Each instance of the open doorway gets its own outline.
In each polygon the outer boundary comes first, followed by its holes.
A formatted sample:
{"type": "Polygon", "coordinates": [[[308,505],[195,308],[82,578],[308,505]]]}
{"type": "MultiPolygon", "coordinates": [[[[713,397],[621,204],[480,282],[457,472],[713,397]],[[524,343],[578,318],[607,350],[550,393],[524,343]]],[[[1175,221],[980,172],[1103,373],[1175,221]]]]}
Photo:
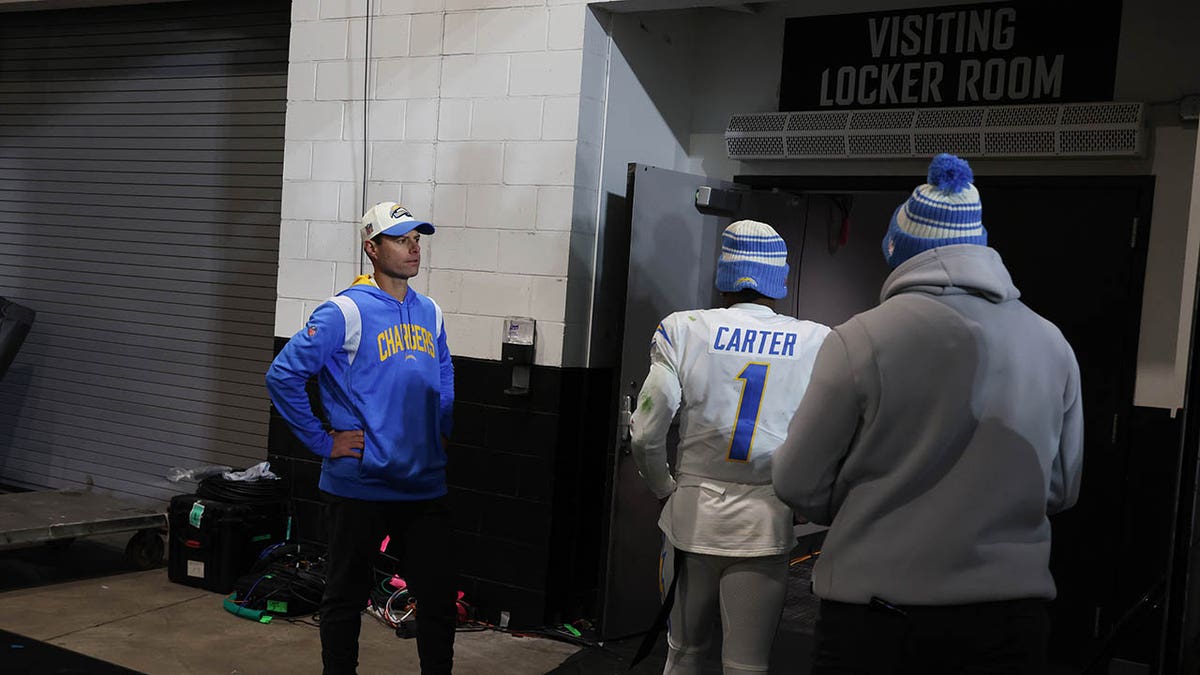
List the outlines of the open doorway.
{"type": "MultiPolygon", "coordinates": [[[[1170,452],[1147,453],[1130,433],[1138,334],[1154,179],[1142,177],[1068,178],[985,177],[978,180],[991,245],[1001,253],[1026,304],[1061,328],[1080,360],[1084,390],[1086,460],[1081,500],[1074,509],[1055,517],[1051,566],[1060,592],[1053,606],[1053,648],[1057,662],[1081,667],[1097,653],[1128,610],[1158,581],[1155,570],[1166,569],[1168,517],[1160,524],[1131,517],[1131,507],[1150,498],[1165,499],[1163,486],[1145,486],[1130,476],[1148,462],[1169,465],[1170,452]],[[1136,566],[1108,564],[1134,548],[1140,551],[1136,566]]],[[[621,366],[623,391],[636,392],[646,366],[645,341],[656,321],[671,311],[710,304],[719,232],[730,220],[749,217],[771,222],[788,243],[792,293],[781,311],[834,326],[878,304],[880,289],[891,270],[884,263],[880,243],[894,210],[923,179],[919,177],[810,177],[742,176],[728,182],[640,166],[630,173],[631,235],[621,366]],[[695,192],[703,185],[739,193],[736,207],[716,215],[696,207],[695,192]],[[663,260],[688,261],[686,265],[662,265],[663,260]]],[[[615,468],[605,622],[614,635],[652,614],[655,592],[627,592],[654,579],[643,571],[652,568],[658,546],[653,501],[622,452],[615,468]]],[[[780,626],[798,634],[805,626],[780,626]]]]}
{"type": "MultiPolygon", "coordinates": [[[[1060,595],[1052,607],[1054,631],[1051,646],[1059,660],[1082,666],[1113,626],[1159,580],[1148,574],[1132,580],[1121,566],[1103,563],[1121,558],[1122,551],[1140,549],[1166,567],[1166,535],[1147,537],[1149,524],[1130,525],[1124,511],[1148,490],[1162,491],[1167,486],[1143,487],[1129,477],[1128,468],[1133,461],[1170,462],[1169,456],[1133,458],[1137,447],[1127,430],[1132,414],[1138,338],[1153,186],[1151,177],[1060,178],[982,177],[976,183],[981,193],[990,245],[999,251],[1027,305],[1060,328],[1076,352],[1081,370],[1085,416],[1085,470],[1078,506],[1053,518],[1054,542],[1051,565],[1060,595]]],[[[794,315],[835,325],[879,303],[878,293],[889,271],[883,261],[880,243],[893,212],[922,179],[905,178],[741,176],[734,181],[759,190],[779,190],[806,196],[809,207],[802,240],[803,252],[794,315]]]]}

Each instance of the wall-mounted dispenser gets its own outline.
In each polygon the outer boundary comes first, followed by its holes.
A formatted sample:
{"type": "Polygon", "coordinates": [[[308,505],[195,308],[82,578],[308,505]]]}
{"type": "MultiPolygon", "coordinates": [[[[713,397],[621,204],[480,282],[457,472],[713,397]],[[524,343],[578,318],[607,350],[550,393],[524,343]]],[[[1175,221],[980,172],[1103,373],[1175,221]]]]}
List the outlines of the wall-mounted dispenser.
{"type": "Polygon", "coordinates": [[[530,370],[534,360],[536,329],[534,319],[526,317],[507,317],[505,321],[505,327],[501,357],[502,362],[512,366],[512,376],[511,387],[505,390],[505,394],[518,395],[525,395],[529,393],[530,370]]]}

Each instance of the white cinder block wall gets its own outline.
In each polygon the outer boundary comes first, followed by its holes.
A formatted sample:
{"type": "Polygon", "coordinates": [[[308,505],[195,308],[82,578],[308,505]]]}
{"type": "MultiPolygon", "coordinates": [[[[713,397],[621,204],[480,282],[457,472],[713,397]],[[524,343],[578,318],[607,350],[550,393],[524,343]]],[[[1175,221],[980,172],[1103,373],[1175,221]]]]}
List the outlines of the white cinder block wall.
{"type": "MultiPolygon", "coordinates": [[[[572,303],[572,317],[567,316],[568,275],[590,280],[594,234],[596,178],[576,171],[585,4],[551,0],[293,0],[276,334],[291,337],[318,304],[348,285],[370,265],[361,257],[356,225],[365,203],[394,198],[439,227],[436,235],[424,238],[424,262],[413,288],[433,296],[444,309],[451,348],[456,355],[498,360],[504,316],[532,316],[538,322],[537,364],[582,365],[578,358],[563,360],[566,331],[587,331],[588,302],[572,303]],[[368,59],[367,2],[371,4],[368,59]],[[364,90],[368,114],[364,142],[364,90]]],[[[599,139],[583,139],[598,148],[599,139]]]]}
{"type": "MultiPolygon", "coordinates": [[[[427,240],[425,265],[413,286],[433,296],[445,309],[452,352],[463,356],[498,359],[503,316],[524,315],[538,319],[538,364],[584,366],[589,348],[602,158],[605,147],[615,162],[639,161],[712,175],[737,173],[746,168],[725,158],[719,130],[703,128],[722,99],[744,100],[747,85],[761,98],[774,88],[737,72],[732,87],[725,49],[700,51],[687,82],[635,82],[649,89],[695,88],[691,123],[704,133],[690,138],[692,167],[661,160],[647,144],[622,145],[622,139],[653,135],[656,115],[640,112],[638,133],[623,133],[624,113],[609,119],[609,139],[602,131],[611,72],[621,76],[625,55],[607,41],[602,28],[583,3],[572,0],[293,0],[276,336],[291,336],[317,304],[350,283],[362,267],[354,227],[365,200],[397,199],[441,228],[427,240]],[[367,3],[371,4],[370,67],[365,84],[367,3]],[[363,126],[364,85],[369,109],[365,148],[363,126]],[[605,50],[584,59],[586,25],[588,49],[605,50]]],[[[1158,128],[1152,169],[1134,164],[1120,171],[1158,174],[1139,372],[1139,403],[1174,408],[1182,400],[1195,254],[1176,261],[1190,227],[1172,221],[1186,218],[1194,126],[1167,138],[1178,126],[1158,128]],[[1157,170],[1167,160],[1179,173],[1157,170]]],[[[1147,65],[1171,61],[1181,35],[1153,24],[1169,0],[1158,0],[1142,12],[1126,8],[1117,88],[1128,100],[1165,101],[1195,89],[1173,85],[1185,75],[1142,77],[1147,65]]],[[[731,37],[731,26],[748,21],[725,13],[698,45],[723,40],[746,46],[740,59],[768,64],[750,73],[770,73],[779,59],[769,40],[731,37]]],[[[772,27],[786,15],[873,11],[896,5],[886,0],[807,0],[765,10],[772,27]]],[[[748,172],[864,171],[863,165],[798,164],[748,172]]],[[[1013,162],[1026,173],[1057,172],[1030,162],[1013,162]]],[[[653,112],[672,103],[644,95],[653,112]]],[[[919,170],[895,162],[881,172],[919,170]]],[[[616,176],[612,192],[623,194],[622,175],[616,176]]],[[[660,136],[673,143],[690,141],[667,133],[660,136]]],[[[737,104],[772,110],[769,102],[737,104]]],[[[728,111],[722,109],[713,124],[722,125],[728,111]]],[[[1085,164],[1073,159],[1071,171],[1085,164]]]]}

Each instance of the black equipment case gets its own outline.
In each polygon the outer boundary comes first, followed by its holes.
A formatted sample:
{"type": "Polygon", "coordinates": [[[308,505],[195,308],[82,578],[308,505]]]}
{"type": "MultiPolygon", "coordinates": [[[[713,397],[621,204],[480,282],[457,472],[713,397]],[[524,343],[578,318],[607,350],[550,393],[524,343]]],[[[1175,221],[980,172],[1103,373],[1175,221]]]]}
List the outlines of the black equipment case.
{"type": "Polygon", "coordinates": [[[229,594],[239,577],[250,571],[264,549],[288,539],[288,511],[286,502],[233,503],[204,498],[194,495],[177,495],[171,499],[168,517],[170,531],[168,569],[169,579],[173,582],[229,594]]]}

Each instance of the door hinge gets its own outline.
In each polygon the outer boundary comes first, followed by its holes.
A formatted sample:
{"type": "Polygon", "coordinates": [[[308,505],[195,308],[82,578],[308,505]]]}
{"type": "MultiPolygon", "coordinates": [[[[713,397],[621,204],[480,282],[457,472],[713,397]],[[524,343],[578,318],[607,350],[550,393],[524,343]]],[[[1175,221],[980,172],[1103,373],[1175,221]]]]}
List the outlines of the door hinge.
{"type": "Polygon", "coordinates": [[[1114,413],[1112,423],[1111,438],[1112,445],[1116,445],[1117,441],[1118,430],[1119,420],[1119,414],[1114,413]]]}
{"type": "Polygon", "coordinates": [[[1137,237],[1139,222],[1139,217],[1134,217],[1132,221],[1132,225],[1130,243],[1130,248],[1135,250],[1137,242],[1137,237]]]}

